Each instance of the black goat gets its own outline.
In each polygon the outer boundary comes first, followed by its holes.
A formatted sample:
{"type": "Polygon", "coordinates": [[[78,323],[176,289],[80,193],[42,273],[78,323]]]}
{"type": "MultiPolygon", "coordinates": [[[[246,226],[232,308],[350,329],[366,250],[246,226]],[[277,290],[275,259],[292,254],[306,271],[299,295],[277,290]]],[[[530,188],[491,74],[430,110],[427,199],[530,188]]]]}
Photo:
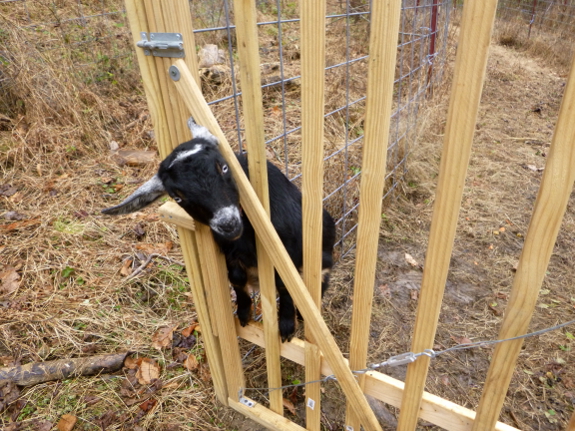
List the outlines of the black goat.
{"type": "MultiPolygon", "coordinates": [[[[229,279],[237,295],[237,316],[244,327],[250,319],[251,301],[247,287],[257,288],[257,261],[254,229],[240,208],[237,186],[219,149],[217,139],[205,127],[197,125],[191,118],[187,123],[195,139],[180,145],[161,163],[157,174],[119,205],[102,210],[104,214],[118,215],[140,210],[167,192],[194,220],[210,226],[214,239],[225,256],[229,279]]],[[[303,263],[302,250],[302,219],[301,192],[272,164],[267,162],[270,199],[271,221],[295,265],[301,271],[303,263]]],[[[281,279],[276,272],[275,277],[280,300],[279,307],[279,330],[283,341],[290,340],[294,335],[296,312],[293,301],[281,279]]],[[[322,266],[323,270],[322,293],[328,288],[329,272],[333,264],[333,250],[335,238],[335,224],[328,212],[323,210],[323,221],[322,266]]],[[[248,174],[247,157],[240,153],[237,157],[245,173],[248,174]]]]}

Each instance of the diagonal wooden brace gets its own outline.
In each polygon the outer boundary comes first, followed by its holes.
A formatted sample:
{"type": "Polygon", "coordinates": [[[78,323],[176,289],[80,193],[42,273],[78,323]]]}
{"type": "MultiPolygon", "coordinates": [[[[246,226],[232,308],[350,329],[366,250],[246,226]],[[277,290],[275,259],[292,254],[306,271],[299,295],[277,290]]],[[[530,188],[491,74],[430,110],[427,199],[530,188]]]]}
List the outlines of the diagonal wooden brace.
{"type": "Polygon", "coordinates": [[[306,322],[306,328],[310,331],[333,370],[352,408],[360,418],[365,430],[382,430],[358,383],[348,366],[334,339],[280,239],[225,137],[185,62],[177,59],[171,68],[176,67],[179,73],[177,81],[173,81],[182,99],[198,124],[205,126],[218,138],[221,152],[231,169],[238,186],[242,206],[254,228],[258,237],[273,263],[306,322]]]}

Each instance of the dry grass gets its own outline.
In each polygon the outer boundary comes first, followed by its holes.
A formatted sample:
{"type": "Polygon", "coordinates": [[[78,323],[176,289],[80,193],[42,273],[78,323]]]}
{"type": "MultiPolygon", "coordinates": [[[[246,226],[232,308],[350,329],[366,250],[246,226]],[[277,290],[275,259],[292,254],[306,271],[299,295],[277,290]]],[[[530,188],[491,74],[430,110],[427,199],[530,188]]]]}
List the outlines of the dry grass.
{"type": "MultiPolygon", "coordinates": [[[[160,384],[134,386],[128,369],[119,374],[70,379],[23,388],[19,399],[0,415],[0,428],[7,429],[15,421],[22,430],[37,430],[41,419],[56,423],[64,412],[80,418],[75,429],[175,430],[180,429],[255,429],[256,425],[216,403],[207,367],[184,369],[181,354],[196,356],[203,365],[205,358],[200,333],[187,340],[177,334],[171,347],[159,351],[152,347],[152,336],[161,326],[175,326],[178,334],[196,318],[184,270],[177,262],[183,260],[174,227],[158,221],[153,209],[114,220],[101,216],[98,210],[112,204],[153,173],[155,166],[119,167],[107,147],[112,139],[124,147],[153,148],[154,140],[135,66],[121,68],[113,61],[106,62],[107,72],[119,79],[94,79],[94,72],[76,73],[74,50],[46,51],[30,42],[34,39],[4,18],[0,52],[11,54],[0,80],[3,91],[0,122],[3,185],[11,184],[17,191],[9,196],[0,196],[0,218],[13,211],[24,216],[24,220],[3,220],[0,226],[0,272],[11,266],[22,276],[16,291],[0,296],[0,361],[3,365],[125,351],[156,360],[161,365],[160,384]],[[138,277],[129,280],[121,273],[137,266],[155,251],[171,260],[156,259],[138,277]],[[149,412],[139,407],[147,398],[158,401],[149,412]]],[[[562,90],[563,67],[558,59],[542,67],[538,53],[493,46],[479,122],[437,340],[437,349],[451,346],[464,336],[472,340],[496,338],[516,262],[541,174],[524,169],[524,165],[542,166],[562,90]]],[[[420,106],[419,143],[413,150],[401,195],[384,211],[369,359],[378,361],[409,350],[416,303],[410,292],[416,290],[422,274],[405,263],[403,252],[423,263],[438,168],[448,92],[436,91],[434,106],[420,106]]],[[[527,341],[511,386],[515,397],[509,397],[501,420],[523,429],[562,429],[571,413],[575,397],[573,343],[563,330],[527,341]]],[[[573,243],[575,224],[571,202],[544,287],[532,328],[538,329],[573,318],[573,243]]],[[[432,364],[427,390],[469,407],[476,408],[491,350],[485,349],[438,358],[432,364]]],[[[354,265],[353,252],[336,266],[331,289],[325,300],[325,318],[344,351],[348,349],[354,265]]],[[[326,162],[326,189],[352,176],[361,162],[360,145],[348,152],[347,165],[339,154],[326,162]]],[[[299,174],[299,132],[270,146],[270,158],[282,166],[287,156],[289,175],[299,174]]],[[[262,349],[242,343],[248,387],[265,387],[265,364],[262,349]]],[[[266,137],[275,136],[283,131],[280,87],[265,88],[266,137]]],[[[336,384],[329,383],[323,399],[325,429],[342,429],[342,396],[336,384]]],[[[297,24],[284,26],[285,76],[299,75],[297,24]]],[[[299,126],[300,85],[296,82],[285,88],[288,129],[299,126]]],[[[330,71],[326,110],[335,109],[346,101],[338,86],[346,77],[343,68],[330,71]]],[[[216,114],[229,139],[239,145],[232,100],[217,105],[216,114]]],[[[345,118],[336,116],[326,121],[326,154],[341,148],[345,118]]],[[[346,57],[338,41],[345,27],[340,20],[328,26],[329,61],[336,65],[346,57]]],[[[230,74],[216,85],[207,74],[203,88],[209,101],[231,92],[230,74]]],[[[261,28],[261,46],[268,47],[261,62],[273,64],[279,59],[273,30],[261,28]]],[[[353,55],[365,53],[367,23],[359,19],[352,32],[353,55]]],[[[348,209],[357,197],[358,181],[351,182],[349,194],[336,195],[328,205],[337,217],[345,199],[348,209]]],[[[347,131],[353,137],[362,130],[363,103],[350,110],[347,131]]],[[[365,62],[358,62],[352,69],[354,96],[365,91],[365,62]]],[[[284,360],[284,384],[303,379],[303,369],[284,360]]],[[[284,392],[296,405],[298,416],[289,418],[302,423],[303,389],[284,392]]],[[[222,22],[216,8],[201,17],[212,26],[222,22]]],[[[403,380],[405,369],[385,370],[403,380]]],[[[199,43],[228,43],[205,36],[199,43]]],[[[263,401],[266,394],[248,394],[263,401]]],[[[339,2],[328,6],[338,12],[339,2]]],[[[278,74],[272,70],[264,79],[278,74]]]]}

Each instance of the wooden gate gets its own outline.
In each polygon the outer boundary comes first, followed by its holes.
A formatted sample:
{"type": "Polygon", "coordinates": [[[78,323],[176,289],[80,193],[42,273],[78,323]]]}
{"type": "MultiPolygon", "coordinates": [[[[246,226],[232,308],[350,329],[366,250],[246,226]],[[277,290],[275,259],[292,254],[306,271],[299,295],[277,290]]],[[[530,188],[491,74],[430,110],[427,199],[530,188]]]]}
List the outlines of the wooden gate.
{"type": "MultiPolygon", "coordinates": [[[[264,323],[240,327],[233,317],[224,259],[215,246],[209,228],[195,222],[174,202],[164,204],[160,209],[161,217],[177,226],[218,401],[272,429],[291,430],[304,429],[284,417],[281,391],[271,391],[268,407],[246,397],[238,337],[265,348],[269,387],[281,387],[280,355],[306,367],[305,380],[309,382],[334,373],[347,399],[346,430],[381,430],[364,393],[401,409],[398,430],[414,430],[419,417],[449,430],[509,430],[516,429],[497,421],[522,343],[520,339],[497,344],[477,413],[424,391],[430,358],[425,355],[409,365],[405,383],[373,370],[356,378],[351,370],[365,369],[385,170],[401,0],[372,0],[365,138],[361,183],[350,357],[349,362],[343,356],[320,314],[322,180],[323,176],[322,158],[325,56],[325,0],[301,0],[302,107],[304,276],[302,280],[270,222],[266,171],[255,0],[237,0],[233,2],[242,81],[242,96],[252,184],[246,177],[201,93],[188,0],[126,0],[126,8],[135,42],[142,40],[142,32],[180,32],[186,55],[183,59],[146,56],[141,48],[136,50],[161,156],[165,158],[176,145],[190,139],[186,121],[190,114],[220,139],[220,148],[238,184],[242,206],[256,230],[264,323]],[[306,340],[279,341],[273,268],[278,271],[306,322],[306,340]]],[[[421,352],[433,346],[451,254],[484,77],[497,0],[469,0],[464,6],[435,205],[411,351],[421,352]]],[[[526,332],[575,179],[575,72],[572,68],[543,177],[500,334],[500,339],[521,335],[526,332]]],[[[306,385],[306,430],[320,430],[320,383],[306,385]]],[[[569,428],[575,429],[575,415],[569,428]]]]}

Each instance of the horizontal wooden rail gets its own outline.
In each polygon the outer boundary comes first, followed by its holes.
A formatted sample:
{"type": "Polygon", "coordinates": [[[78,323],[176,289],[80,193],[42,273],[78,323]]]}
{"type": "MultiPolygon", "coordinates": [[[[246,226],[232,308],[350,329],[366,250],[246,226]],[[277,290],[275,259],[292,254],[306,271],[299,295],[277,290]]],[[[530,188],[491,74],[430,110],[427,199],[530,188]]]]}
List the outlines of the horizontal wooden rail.
{"type": "Polygon", "coordinates": [[[351,372],[334,338],[326,324],[279,237],[227,140],[203,96],[201,91],[184,61],[178,60],[173,63],[179,69],[179,79],[174,83],[182,99],[197,122],[206,127],[220,140],[219,148],[233,174],[238,186],[242,206],[272,262],[285,284],[298,309],[306,321],[306,328],[310,330],[314,339],[330,363],[347,398],[350,405],[362,419],[362,423],[365,430],[381,430],[379,423],[363,394],[357,381],[351,372]]]}
{"type": "MultiPolygon", "coordinates": [[[[475,418],[475,412],[459,405],[424,391],[421,405],[419,417],[443,428],[450,431],[471,431],[475,418]]],[[[366,373],[364,393],[395,407],[400,407],[405,384],[398,380],[376,371],[366,373]]],[[[282,343],[281,356],[303,366],[305,360],[305,341],[295,338],[290,343],[282,343]]],[[[238,323],[236,328],[239,336],[261,347],[265,347],[264,335],[260,324],[250,323],[247,327],[241,327],[238,323]]],[[[322,354],[321,367],[321,373],[326,376],[334,373],[322,354]]],[[[518,429],[498,421],[493,429],[497,431],[518,431],[518,429]]]]}
{"type": "MultiPolygon", "coordinates": [[[[419,416],[423,419],[429,421],[450,431],[464,431],[471,430],[475,417],[475,412],[434,395],[424,392],[419,416]]],[[[364,393],[396,407],[400,407],[405,384],[403,382],[378,372],[371,372],[366,375],[364,393]]],[[[281,343],[281,356],[301,365],[305,364],[305,341],[294,337],[291,342],[281,343]]],[[[261,347],[266,347],[263,330],[260,324],[252,323],[245,327],[241,327],[237,321],[236,331],[240,337],[261,347]]],[[[180,226],[187,225],[193,220],[186,214],[182,218],[188,218],[188,221],[173,215],[179,213],[180,209],[174,202],[168,202],[160,207],[159,212],[164,220],[180,226]]],[[[332,375],[334,373],[322,354],[321,371],[323,375],[332,375]]],[[[517,431],[517,429],[498,421],[494,429],[498,431],[517,431]]],[[[237,403],[231,406],[244,413],[250,409],[242,404],[240,408],[237,403]]],[[[262,421],[259,412],[254,414],[262,421]]],[[[250,414],[251,419],[258,420],[250,414]]]]}

